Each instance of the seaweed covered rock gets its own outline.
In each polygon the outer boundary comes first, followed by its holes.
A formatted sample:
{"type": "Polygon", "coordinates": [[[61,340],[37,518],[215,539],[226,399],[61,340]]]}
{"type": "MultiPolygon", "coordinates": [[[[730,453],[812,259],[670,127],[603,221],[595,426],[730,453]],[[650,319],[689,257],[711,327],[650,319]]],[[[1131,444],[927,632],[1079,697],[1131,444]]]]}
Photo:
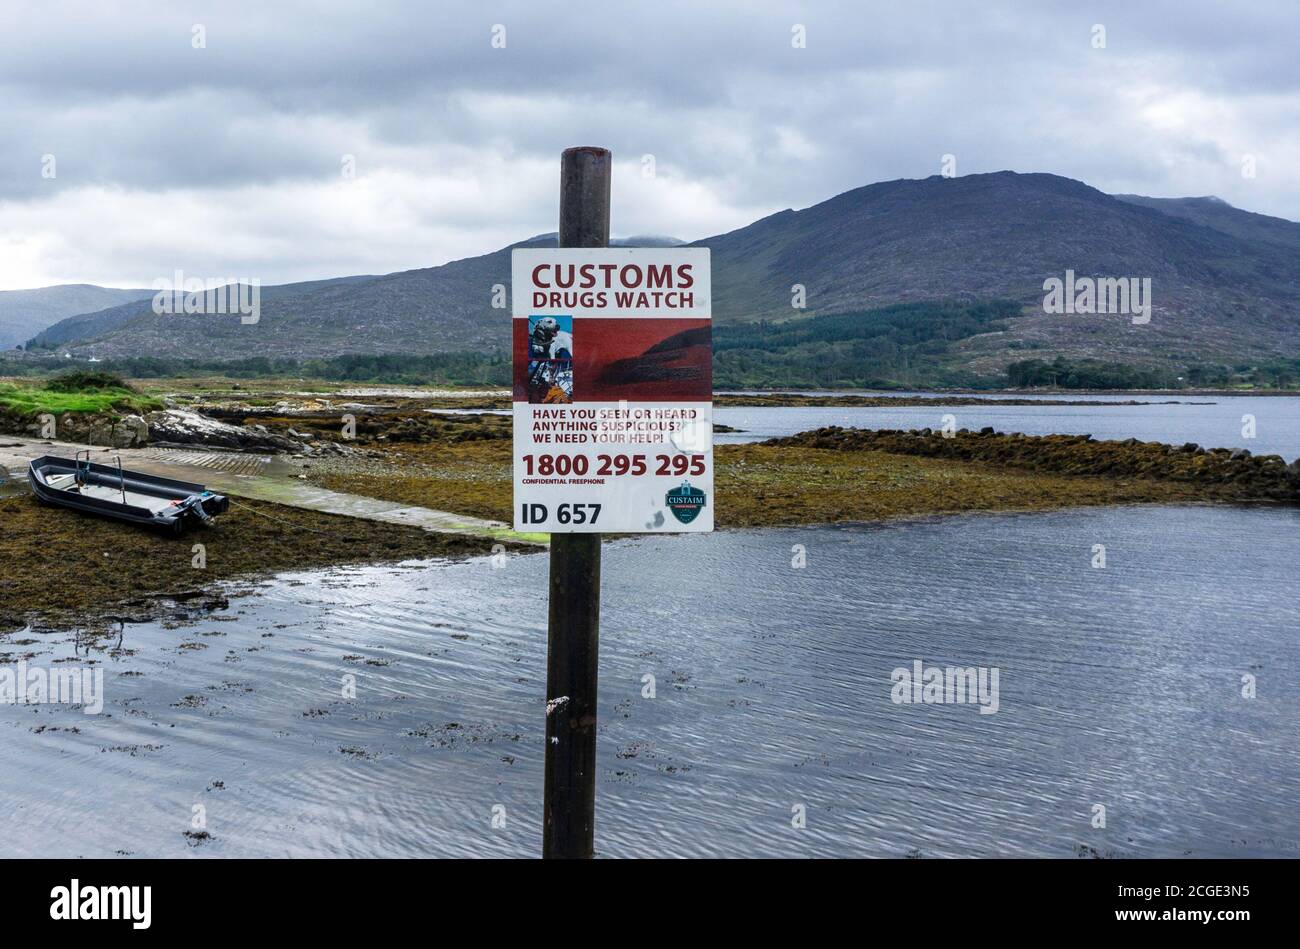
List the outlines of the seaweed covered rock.
{"type": "Polygon", "coordinates": [[[1300,503],[1300,461],[1288,465],[1279,455],[1254,456],[1242,449],[1206,449],[1188,442],[1180,450],[1160,442],[1124,441],[1095,441],[1088,435],[1054,435],[1036,436],[998,434],[987,428],[976,434],[963,430],[948,438],[940,432],[908,430],[865,430],[832,426],[766,442],[771,445],[839,451],[875,451],[940,458],[1057,474],[1196,483],[1205,487],[1208,496],[1248,500],[1265,499],[1300,503]]]}
{"type": "MultiPolygon", "coordinates": [[[[53,437],[62,441],[109,448],[131,448],[148,444],[150,437],[149,424],[140,415],[120,415],[108,413],[64,413],[54,418],[53,437]]],[[[21,430],[23,434],[36,438],[50,437],[47,419],[40,418],[25,420],[21,430]]]]}

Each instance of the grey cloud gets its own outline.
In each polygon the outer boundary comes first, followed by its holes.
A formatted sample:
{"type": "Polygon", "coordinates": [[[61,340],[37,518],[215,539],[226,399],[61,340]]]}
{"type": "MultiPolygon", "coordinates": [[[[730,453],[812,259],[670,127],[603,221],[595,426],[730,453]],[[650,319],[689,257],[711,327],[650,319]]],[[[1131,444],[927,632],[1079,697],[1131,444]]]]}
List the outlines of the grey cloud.
{"type": "MultiPolygon", "coordinates": [[[[503,3],[268,4],[238,1],[196,12],[164,3],[118,8],[88,1],[0,14],[0,223],[38,220],[72,259],[79,240],[68,217],[97,190],[208,195],[215,205],[249,189],[279,188],[309,203],[335,199],[341,155],[356,155],[359,180],[458,196],[442,203],[410,193],[411,215],[392,215],[393,243],[434,240],[416,265],[490,249],[475,242],[553,229],[552,167],[560,149],[574,143],[608,144],[624,162],[654,154],[668,208],[698,209],[707,194],[714,218],[689,217],[677,230],[655,217],[656,202],[641,193],[623,203],[644,217],[620,222],[620,231],[671,230],[692,239],[745,221],[744,215],[802,206],[873,180],[934,175],[945,152],[957,155],[959,174],[1009,168],[1071,175],[1107,190],[1171,195],[1216,193],[1248,209],[1299,219],[1300,72],[1292,46],[1300,30],[1300,5],[1280,0],[1227,9],[1214,2],[992,3],[918,2],[899,7],[857,2],[590,4],[503,3]],[[1244,153],[1259,153],[1260,176],[1243,180],[1238,165],[1244,153]],[[58,179],[40,178],[40,156],[56,154],[58,179]],[[790,27],[807,26],[808,49],[791,49],[790,27]],[[1106,26],[1107,49],[1090,48],[1092,23],[1106,26]],[[506,25],[507,49],[490,48],[492,24],[506,25]],[[207,28],[207,49],[190,47],[191,25],[207,28]],[[14,213],[22,204],[50,209],[43,217],[14,213]]],[[[341,238],[304,231],[287,251],[260,250],[269,279],[291,279],[339,263],[341,238]]],[[[387,239],[344,270],[384,269],[387,239]]],[[[339,214],[381,214],[380,208],[348,203],[339,214]]],[[[103,268],[131,265],[96,247],[103,268]]],[[[376,185],[376,201],[390,208],[395,196],[376,185]]],[[[210,242],[194,240],[194,253],[212,252],[210,242]]],[[[358,234],[381,233],[364,220],[358,234]]]]}

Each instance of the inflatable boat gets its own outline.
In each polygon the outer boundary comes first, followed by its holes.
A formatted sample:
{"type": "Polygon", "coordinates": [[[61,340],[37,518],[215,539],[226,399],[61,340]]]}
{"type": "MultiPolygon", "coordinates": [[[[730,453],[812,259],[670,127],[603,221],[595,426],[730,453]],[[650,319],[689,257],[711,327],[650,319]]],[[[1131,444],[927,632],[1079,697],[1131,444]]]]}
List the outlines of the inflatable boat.
{"type": "Polygon", "coordinates": [[[210,523],[215,516],[227,511],[229,503],[225,496],[212,493],[202,485],[124,470],[118,456],[115,466],[91,462],[88,450],[71,459],[43,455],[29,463],[28,480],[32,491],[41,502],[164,530],[179,535],[189,526],[210,523]]]}

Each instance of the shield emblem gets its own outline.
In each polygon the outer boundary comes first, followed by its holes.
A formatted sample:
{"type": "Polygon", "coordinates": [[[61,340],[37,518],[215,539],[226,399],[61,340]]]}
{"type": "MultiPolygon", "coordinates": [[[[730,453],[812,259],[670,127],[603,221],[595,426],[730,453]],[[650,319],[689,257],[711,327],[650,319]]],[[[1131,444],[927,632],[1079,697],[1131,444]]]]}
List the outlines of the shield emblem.
{"type": "Polygon", "coordinates": [[[680,523],[687,524],[692,522],[706,503],[706,496],[704,492],[684,481],[682,485],[667,492],[665,500],[666,505],[680,523]]]}

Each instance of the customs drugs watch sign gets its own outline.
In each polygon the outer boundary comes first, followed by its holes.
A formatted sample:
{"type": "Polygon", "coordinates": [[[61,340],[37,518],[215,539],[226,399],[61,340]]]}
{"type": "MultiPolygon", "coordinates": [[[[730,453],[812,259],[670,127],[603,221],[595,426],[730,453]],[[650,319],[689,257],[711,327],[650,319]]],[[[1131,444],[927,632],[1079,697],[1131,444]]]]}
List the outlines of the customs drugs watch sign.
{"type": "Polygon", "coordinates": [[[586,248],[578,249],[515,249],[512,256],[514,528],[531,532],[658,533],[712,531],[714,519],[709,249],[699,248],[586,248]]]}

